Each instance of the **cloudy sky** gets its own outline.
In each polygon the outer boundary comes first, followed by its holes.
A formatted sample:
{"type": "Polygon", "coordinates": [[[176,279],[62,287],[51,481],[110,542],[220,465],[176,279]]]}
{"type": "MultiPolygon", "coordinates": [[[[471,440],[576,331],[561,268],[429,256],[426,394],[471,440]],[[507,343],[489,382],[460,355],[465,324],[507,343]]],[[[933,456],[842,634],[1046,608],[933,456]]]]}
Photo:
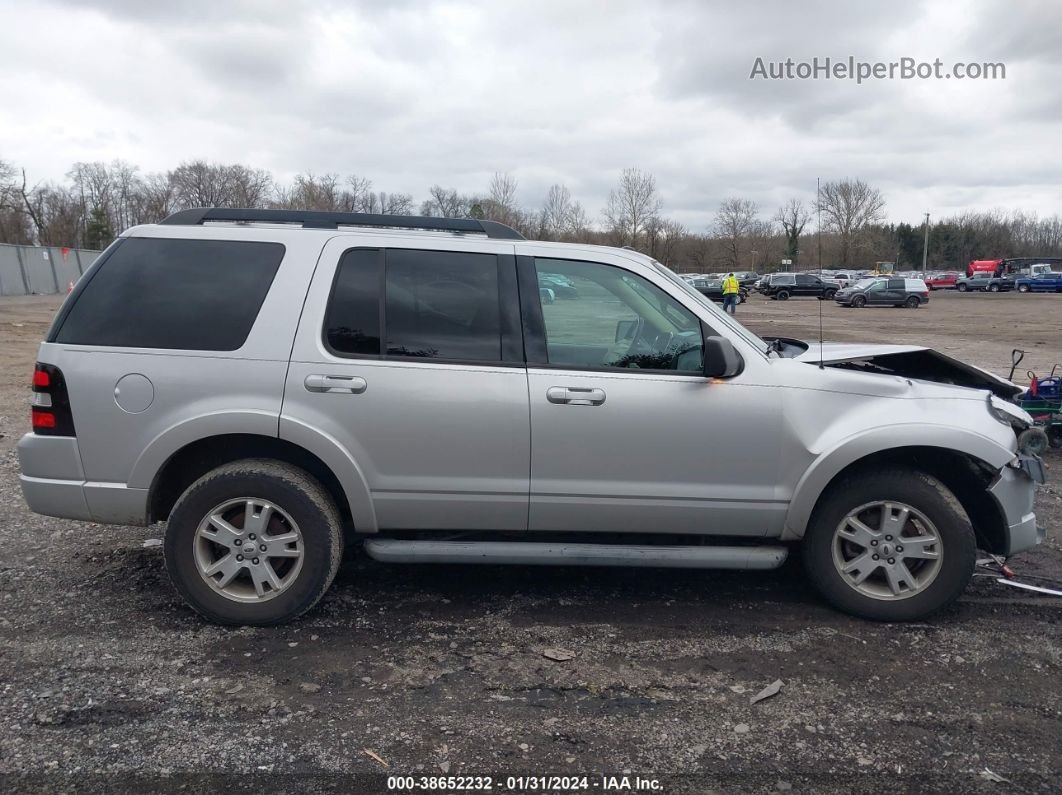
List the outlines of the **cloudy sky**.
{"type": "Polygon", "coordinates": [[[375,189],[411,192],[419,201],[433,182],[468,192],[482,190],[495,170],[516,175],[522,205],[539,206],[550,183],[564,182],[595,217],[623,167],[635,167],[655,174],[666,214],[702,231],[727,196],[754,198],[766,216],[790,196],[813,198],[816,178],[860,177],[883,190],[893,220],[998,208],[1062,214],[1062,87],[1062,4],[1053,0],[837,2],[635,2],[594,0],[459,2],[388,0],[226,2],[222,0],[97,0],[0,0],[0,158],[26,168],[32,179],[61,179],[72,162],[122,159],[156,172],[193,158],[252,164],[286,180],[301,172],[356,173],[373,179],[375,189]],[[754,62],[849,58],[864,62],[941,59],[945,73],[957,62],[1005,63],[1005,80],[750,80],[754,62]]]}

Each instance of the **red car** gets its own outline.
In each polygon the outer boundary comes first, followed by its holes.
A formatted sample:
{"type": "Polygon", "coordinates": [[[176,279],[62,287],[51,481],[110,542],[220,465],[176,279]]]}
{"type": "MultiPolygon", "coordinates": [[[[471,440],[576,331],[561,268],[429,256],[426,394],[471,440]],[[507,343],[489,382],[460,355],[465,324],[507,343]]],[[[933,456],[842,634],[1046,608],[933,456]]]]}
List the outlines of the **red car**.
{"type": "Polygon", "coordinates": [[[945,289],[956,289],[958,277],[961,275],[957,272],[948,272],[946,273],[936,274],[925,279],[926,284],[930,290],[945,289]]]}

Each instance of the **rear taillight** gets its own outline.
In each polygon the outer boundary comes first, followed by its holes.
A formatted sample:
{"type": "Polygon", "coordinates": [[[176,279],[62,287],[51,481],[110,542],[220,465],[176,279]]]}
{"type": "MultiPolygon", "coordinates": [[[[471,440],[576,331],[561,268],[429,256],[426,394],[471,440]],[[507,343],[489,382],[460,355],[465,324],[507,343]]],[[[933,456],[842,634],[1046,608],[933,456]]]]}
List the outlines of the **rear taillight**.
{"type": "Polygon", "coordinates": [[[31,420],[33,432],[40,435],[67,436],[76,436],[66,383],[60,370],[55,365],[36,363],[32,384],[34,396],[31,412],[31,420]]]}

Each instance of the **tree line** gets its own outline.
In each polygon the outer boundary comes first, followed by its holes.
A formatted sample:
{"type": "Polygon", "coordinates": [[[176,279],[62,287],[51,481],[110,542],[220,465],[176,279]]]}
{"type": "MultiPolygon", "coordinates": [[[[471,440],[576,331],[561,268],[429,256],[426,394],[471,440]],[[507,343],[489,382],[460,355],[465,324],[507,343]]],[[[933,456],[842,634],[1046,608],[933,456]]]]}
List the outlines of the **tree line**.
{"type": "MultiPolygon", "coordinates": [[[[31,183],[24,171],[0,158],[0,242],[100,249],[129,226],[156,222],[183,208],[216,206],[290,209],[492,219],[512,226],[528,238],[633,247],[682,272],[781,269],[783,260],[790,260],[789,269],[868,267],[883,261],[896,262],[899,269],[921,267],[925,228],[919,223],[886,223],[885,200],[881,191],[860,179],[846,178],[822,184],[817,204],[793,197],[772,212],[743,197],[726,198],[695,230],[667,217],[654,175],[635,168],[624,169],[599,214],[594,217],[563,183],[550,186],[537,207],[522,206],[517,199],[518,182],[511,174],[495,173],[482,191],[467,194],[435,183],[418,203],[410,193],[382,191],[366,176],[304,173],[284,183],[266,171],[242,165],[187,161],[164,173],[143,174],[137,166],[121,161],[73,164],[62,183],[31,183]]],[[[963,268],[970,259],[1012,256],[1062,256],[1062,220],[1057,215],[1046,218],[1023,212],[966,212],[930,224],[929,269],[963,268]]]]}

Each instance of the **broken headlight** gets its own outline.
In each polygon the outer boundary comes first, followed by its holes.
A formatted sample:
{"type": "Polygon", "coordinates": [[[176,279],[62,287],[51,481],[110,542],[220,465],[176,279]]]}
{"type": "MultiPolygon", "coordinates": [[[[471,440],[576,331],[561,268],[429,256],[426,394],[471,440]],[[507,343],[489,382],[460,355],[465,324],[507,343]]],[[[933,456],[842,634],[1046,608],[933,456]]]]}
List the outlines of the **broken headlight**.
{"type": "Polygon", "coordinates": [[[1017,430],[1028,428],[1034,424],[1031,416],[1021,408],[990,393],[987,397],[987,407],[989,412],[996,420],[1017,430]]]}

